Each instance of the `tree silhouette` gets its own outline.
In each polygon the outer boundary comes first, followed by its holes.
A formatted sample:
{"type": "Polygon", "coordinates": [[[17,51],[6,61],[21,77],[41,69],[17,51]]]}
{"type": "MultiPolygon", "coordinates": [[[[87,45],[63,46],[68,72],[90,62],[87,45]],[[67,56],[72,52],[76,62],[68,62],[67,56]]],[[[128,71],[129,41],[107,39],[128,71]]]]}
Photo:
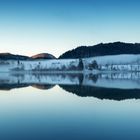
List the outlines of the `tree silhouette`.
{"type": "Polygon", "coordinates": [[[78,66],[79,70],[83,70],[84,68],[83,60],[81,59],[79,59],[79,65],[78,66]]]}

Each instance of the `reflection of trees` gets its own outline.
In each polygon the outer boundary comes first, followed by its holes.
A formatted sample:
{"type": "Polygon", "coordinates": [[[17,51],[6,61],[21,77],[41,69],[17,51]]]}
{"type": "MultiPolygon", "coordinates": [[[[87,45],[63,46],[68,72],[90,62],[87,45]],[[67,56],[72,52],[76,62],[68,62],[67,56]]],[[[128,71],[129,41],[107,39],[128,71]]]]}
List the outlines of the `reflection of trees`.
{"type": "Polygon", "coordinates": [[[79,78],[79,85],[82,85],[83,84],[83,80],[84,78],[83,74],[80,74],[78,80],[79,78]]]}
{"type": "Polygon", "coordinates": [[[99,75],[97,74],[93,75],[95,74],[89,74],[88,79],[91,80],[95,83],[97,82],[99,75]]]}

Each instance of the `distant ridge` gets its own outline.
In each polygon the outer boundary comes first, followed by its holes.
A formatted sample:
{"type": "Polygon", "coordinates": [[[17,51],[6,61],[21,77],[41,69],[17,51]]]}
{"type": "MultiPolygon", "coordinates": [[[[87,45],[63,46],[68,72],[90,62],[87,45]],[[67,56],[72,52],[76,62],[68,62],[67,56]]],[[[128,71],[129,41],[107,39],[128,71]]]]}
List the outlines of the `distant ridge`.
{"type": "Polygon", "coordinates": [[[30,57],[21,55],[16,55],[9,53],[0,53],[0,59],[5,60],[27,60],[32,59],[30,57]]]}
{"type": "Polygon", "coordinates": [[[109,43],[103,44],[103,43],[92,46],[85,46],[77,47],[77,48],[66,52],[59,57],[59,59],[77,58],[82,58],[98,56],[112,55],[125,54],[140,54],[140,44],[138,43],[132,44],[134,43],[113,42],[115,43],[109,43]]]}
{"type": "Polygon", "coordinates": [[[0,53],[0,59],[3,60],[29,60],[44,59],[57,59],[52,55],[47,53],[43,53],[32,56],[32,57],[20,55],[17,55],[9,53],[0,53]]]}

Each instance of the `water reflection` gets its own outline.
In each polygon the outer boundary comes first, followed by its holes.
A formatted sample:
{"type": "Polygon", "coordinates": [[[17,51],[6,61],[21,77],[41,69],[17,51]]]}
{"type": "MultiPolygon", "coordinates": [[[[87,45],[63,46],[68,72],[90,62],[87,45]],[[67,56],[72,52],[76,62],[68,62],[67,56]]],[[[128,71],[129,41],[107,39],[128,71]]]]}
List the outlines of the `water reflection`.
{"type": "Polygon", "coordinates": [[[58,85],[67,92],[75,94],[82,97],[95,97],[101,99],[123,100],[126,99],[134,99],[132,98],[139,99],[140,97],[140,73],[127,73],[123,72],[121,73],[111,73],[85,74],[77,74],[73,73],[65,74],[60,73],[54,74],[42,74],[36,73],[32,74],[14,73],[2,73],[0,76],[0,90],[10,90],[16,88],[21,88],[30,86],[43,90],[47,90],[52,88],[56,85],[58,85]]]}

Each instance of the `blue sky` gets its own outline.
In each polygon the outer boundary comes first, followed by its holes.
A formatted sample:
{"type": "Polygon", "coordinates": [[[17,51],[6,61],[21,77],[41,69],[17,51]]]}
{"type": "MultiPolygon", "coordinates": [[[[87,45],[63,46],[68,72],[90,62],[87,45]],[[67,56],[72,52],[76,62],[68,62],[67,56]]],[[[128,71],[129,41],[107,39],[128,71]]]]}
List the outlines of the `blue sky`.
{"type": "Polygon", "coordinates": [[[135,0],[37,0],[0,0],[0,52],[9,52],[17,54],[32,55],[38,53],[46,52],[53,54],[57,57],[64,52],[82,45],[92,45],[103,42],[112,42],[116,41],[131,42],[140,42],[140,2],[135,0]]]}

